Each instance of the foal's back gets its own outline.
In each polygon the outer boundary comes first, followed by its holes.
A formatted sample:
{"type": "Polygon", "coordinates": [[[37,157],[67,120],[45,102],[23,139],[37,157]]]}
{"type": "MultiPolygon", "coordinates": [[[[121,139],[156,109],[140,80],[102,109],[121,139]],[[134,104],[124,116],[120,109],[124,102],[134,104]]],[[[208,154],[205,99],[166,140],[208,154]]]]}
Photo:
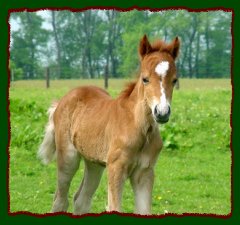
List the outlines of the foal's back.
{"type": "Polygon", "coordinates": [[[107,142],[105,129],[107,128],[108,124],[110,111],[113,109],[113,100],[106,91],[100,88],[91,86],[77,88],[71,91],[61,99],[54,114],[55,134],[55,139],[57,150],[64,152],[69,151],[69,145],[73,145],[73,148],[77,149],[83,156],[89,160],[101,163],[105,163],[107,151],[106,150],[108,146],[105,146],[107,142]]]}

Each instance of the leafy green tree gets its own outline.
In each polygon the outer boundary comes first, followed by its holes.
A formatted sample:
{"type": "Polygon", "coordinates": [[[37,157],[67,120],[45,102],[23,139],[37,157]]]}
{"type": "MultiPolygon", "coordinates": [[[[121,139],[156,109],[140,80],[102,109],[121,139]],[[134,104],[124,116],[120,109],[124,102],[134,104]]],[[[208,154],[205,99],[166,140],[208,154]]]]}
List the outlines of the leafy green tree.
{"type": "Polygon", "coordinates": [[[15,13],[15,17],[19,18],[20,24],[19,30],[13,32],[12,35],[13,43],[11,47],[11,52],[10,56],[11,60],[15,63],[17,67],[22,69],[24,74],[24,78],[31,79],[41,76],[39,73],[39,65],[40,61],[41,53],[43,53],[45,48],[47,44],[48,36],[48,31],[42,28],[42,24],[43,20],[40,16],[35,13],[25,12],[15,13]]]}
{"type": "Polygon", "coordinates": [[[12,17],[19,20],[20,30],[12,32],[11,59],[15,64],[17,68],[21,68],[23,72],[23,78],[31,78],[40,77],[44,68],[42,61],[43,58],[51,68],[51,77],[62,78],[91,78],[102,77],[108,70],[109,76],[116,77],[127,77],[138,70],[139,61],[138,52],[139,41],[146,33],[152,42],[155,38],[160,38],[168,42],[172,40],[175,36],[179,36],[181,43],[181,48],[180,55],[177,62],[178,72],[181,77],[199,78],[212,77],[229,77],[231,62],[231,13],[219,10],[215,11],[201,12],[189,12],[185,10],[167,10],[156,12],[134,10],[127,12],[119,12],[115,10],[87,10],[80,12],[72,12],[64,10],[62,11],[49,11],[49,22],[51,29],[46,30],[42,27],[43,21],[47,22],[47,18],[42,17],[36,13],[25,12],[19,13],[14,13],[12,17]]]}
{"type": "Polygon", "coordinates": [[[118,18],[119,20],[120,13],[115,10],[106,10],[105,13],[106,18],[105,21],[106,21],[105,26],[105,36],[106,44],[105,42],[106,47],[105,54],[106,61],[106,65],[107,69],[113,77],[118,77],[118,73],[117,69],[119,64],[119,58],[118,54],[117,47],[118,46],[122,45],[121,32],[121,26],[119,22],[118,24],[118,18]]]}
{"type": "Polygon", "coordinates": [[[206,76],[211,77],[225,77],[230,74],[231,56],[231,29],[230,31],[231,23],[231,18],[230,14],[223,13],[222,11],[216,11],[210,15],[206,15],[206,31],[205,36],[207,45],[206,64],[206,76]]]}
{"type": "Polygon", "coordinates": [[[138,49],[139,43],[140,40],[145,33],[149,35],[151,30],[151,26],[148,26],[150,18],[150,15],[148,11],[141,11],[133,10],[129,12],[122,12],[119,17],[118,22],[119,22],[121,27],[122,45],[117,46],[120,57],[121,64],[119,64],[119,73],[123,75],[122,76],[126,77],[137,71],[139,63],[138,49]]]}
{"type": "Polygon", "coordinates": [[[11,77],[11,81],[13,81],[23,79],[23,70],[21,68],[17,68],[15,64],[12,60],[9,60],[9,68],[11,77]]]}

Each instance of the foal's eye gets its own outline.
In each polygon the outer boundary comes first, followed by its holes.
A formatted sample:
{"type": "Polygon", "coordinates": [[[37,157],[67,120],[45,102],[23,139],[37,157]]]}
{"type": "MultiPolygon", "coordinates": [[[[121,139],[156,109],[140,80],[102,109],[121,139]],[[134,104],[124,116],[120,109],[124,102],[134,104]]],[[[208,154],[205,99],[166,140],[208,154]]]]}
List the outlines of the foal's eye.
{"type": "Polygon", "coordinates": [[[176,77],[172,82],[174,86],[175,84],[176,86],[176,84],[178,80],[176,77]]]}
{"type": "Polygon", "coordinates": [[[142,80],[144,84],[145,84],[149,83],[149,79],[147,78],[143,78],[142,80]]]}

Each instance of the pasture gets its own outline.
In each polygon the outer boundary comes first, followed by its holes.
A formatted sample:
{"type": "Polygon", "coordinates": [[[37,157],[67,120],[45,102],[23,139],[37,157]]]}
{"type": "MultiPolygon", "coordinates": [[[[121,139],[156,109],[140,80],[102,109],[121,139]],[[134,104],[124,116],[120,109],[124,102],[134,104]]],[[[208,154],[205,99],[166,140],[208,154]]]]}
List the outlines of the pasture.
{"type": "MultiPolygon", "coordinates": [[[[231,210],[231,166],[230,131],[231,84],[229,79],[180,79],[180,90],[174,90],[172,106],[172,113],[169,123],[160,126],[161,135],[164,143],[164,147],[157,163],[155,173],[156,178],[153,193],[153,203],[152,210],[153,214],[174,213],[178,214],[187,213],[202,213],[222,215],[228,215],[231,210]]],[[[26,211],[34,213],[45,213],[50,211],[56,185],[56,165],[54,161],[46,167],[36,158],[36,154],[43,137],[47,118],[46,112],[51,102],[63,96],[67,91],[76,86],[90,84],[100,86],[104,85],[102,80],[63,80],[59,81],[51,81],[50,88],[46,90],[44,81],[17,81],[12,83],[9,91],[10,105],[11,138],[9,150],[10,158],[9,172],[10,212],[26,211]]],[[[104,211],[107,203],[106,172],[93,200],[92,211],[98,213],[104,211]]],[[[133,212],[133,194],[129,182],[127,182],[124,189],[123,198],[123,212],[133,212]]],[[[115,98],[128,80],[109,80],[109,92],[115,98]]],[[[78,172],[74,178],[70,190],[70,202],[81,181],[83,170],[82,163],[78,172]]],[[[72,205],[70,204],[69,212],[72,212],[72,205]]]]}

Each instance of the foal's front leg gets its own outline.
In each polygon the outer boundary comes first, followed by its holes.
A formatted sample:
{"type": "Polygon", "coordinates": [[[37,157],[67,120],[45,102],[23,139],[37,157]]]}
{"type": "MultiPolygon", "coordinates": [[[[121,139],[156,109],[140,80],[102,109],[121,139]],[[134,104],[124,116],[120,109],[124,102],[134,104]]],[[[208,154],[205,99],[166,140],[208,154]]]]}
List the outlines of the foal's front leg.
{"type": "Polygon", "coordinates": [[[140,168],[136,169],[130,178],[131,184],[133,188],[135,200],[135,213],[138,214],[151,214],[152,194],[153,185],[154,179],[154,175],[153,168],[149,167],[151,168],[140,168]]]}
{"type": "Polygon", "coordinates": [[[120,157],[114,156],[109,158],[107,165],[108,179],[108,204],[107,211],[121,211],[121,203],[123,186],[127,176],[127,171],[126,162],[120,157]],[[113,157],[116,159],[112,160],[113,157]]]}

